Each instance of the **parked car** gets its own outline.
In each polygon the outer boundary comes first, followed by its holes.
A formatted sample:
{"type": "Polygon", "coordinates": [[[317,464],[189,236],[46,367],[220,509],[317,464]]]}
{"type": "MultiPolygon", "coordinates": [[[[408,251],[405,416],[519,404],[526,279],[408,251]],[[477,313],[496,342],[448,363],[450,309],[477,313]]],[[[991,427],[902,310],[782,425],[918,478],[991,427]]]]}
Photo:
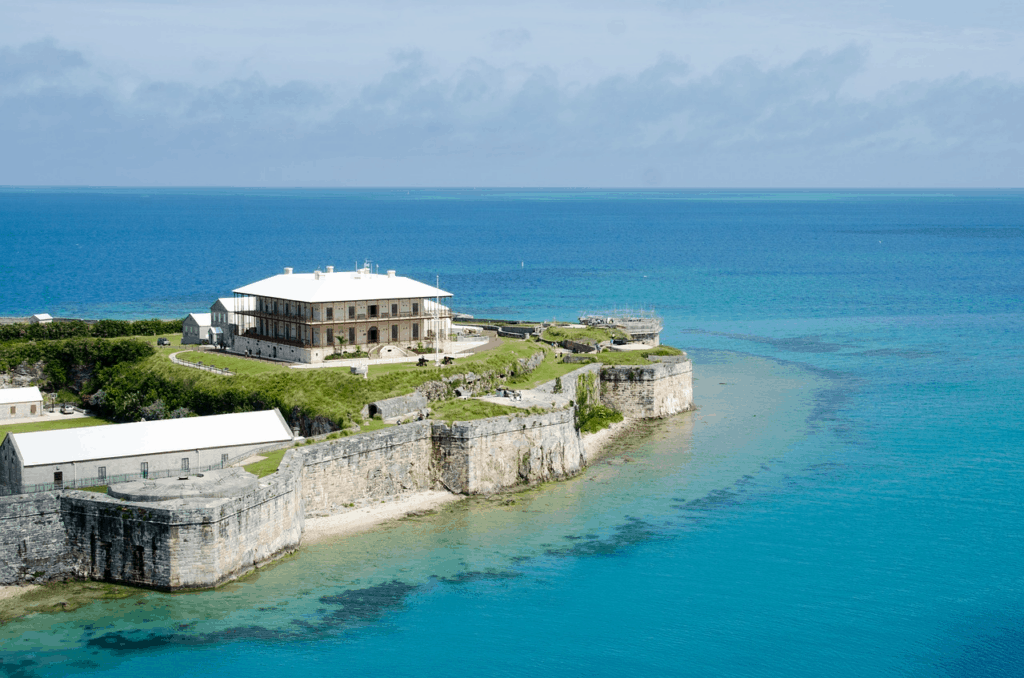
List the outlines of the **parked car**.
{"type": "Polygon", "coordinates": [[[158,346],[169,346],[171,345],[170,341],[166,338],[164,337],[160,337],[162,338],[158,338],[157,343],[158,346]]]}

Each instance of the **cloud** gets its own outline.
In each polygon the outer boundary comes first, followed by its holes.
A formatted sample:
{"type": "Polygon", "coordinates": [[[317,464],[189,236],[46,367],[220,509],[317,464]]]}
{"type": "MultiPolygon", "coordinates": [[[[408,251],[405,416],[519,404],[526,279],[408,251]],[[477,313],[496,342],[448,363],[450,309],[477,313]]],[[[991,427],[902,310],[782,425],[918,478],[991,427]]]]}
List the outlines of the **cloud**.
{"type": "Polygon", "coordinates": [[[532,37],[530,32],[524,28],[517,28],[513,29],[505,29],[493,32],[490,36],[492,47],[497,50],[514,50],[524,46],[531,41],[532,37]]]}
{"type": "MultiPolygon", "coordinates": [[[[863,70],[868,52],[856,44],[832,51],[811,50],[789,63],[765,66],[745,56],[729,60],[710,73],[696,76],[687,63],[668,53],[639,71],[603,77],[589,84],[564,81],[553,67],[496,66],[482,59],[470,59],[451,72],[439,71],[422,51],[395,52],[392,68],[377,81],[357,89],[297,80],[274,84],[255,74],[206,87],[171,81],[150,81],[130,88],[114,83],[85,88],[60,81],[72,72],[96,71],[81,55],[45,42],[0,50],[4,82],[48,77],[48,87],[0,93],[0,145],[6,149],[0,168],[0,183],[291,185],[605,185],[750,186],[1019,185],[1024,178],[1024,124],[1017,113],[1024,103],[1024,85],[1007,79],[958,77],[904,83],[866,99],[844,95],[844,87],[863,70]],[[43,55],[37,63],[25,55],[43,55]]],[[[106,83],[101,73],[89,82],[106,83]]]]}
{"type": "Polygon", "coordinates": [[[87,65],[84,58],[80,52],[58,48],[54,39],[45,39],[25,44],[17,48],[5,47],[0,48],[0,87],[5,88],[20,84],[30,80],[49,81],[60,78],[87,65]]]}

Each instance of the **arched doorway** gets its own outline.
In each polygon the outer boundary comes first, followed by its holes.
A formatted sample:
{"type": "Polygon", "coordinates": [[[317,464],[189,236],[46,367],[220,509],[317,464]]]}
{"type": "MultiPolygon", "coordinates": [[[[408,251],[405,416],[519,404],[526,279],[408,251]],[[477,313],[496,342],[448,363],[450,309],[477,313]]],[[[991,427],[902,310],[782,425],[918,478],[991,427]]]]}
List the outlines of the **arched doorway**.
{"type": "Polygon", "coordinates": [[[371,326],[368,331],[368,343],[375,344],[379,342],[379,335],[377,326],[371,326]]]}

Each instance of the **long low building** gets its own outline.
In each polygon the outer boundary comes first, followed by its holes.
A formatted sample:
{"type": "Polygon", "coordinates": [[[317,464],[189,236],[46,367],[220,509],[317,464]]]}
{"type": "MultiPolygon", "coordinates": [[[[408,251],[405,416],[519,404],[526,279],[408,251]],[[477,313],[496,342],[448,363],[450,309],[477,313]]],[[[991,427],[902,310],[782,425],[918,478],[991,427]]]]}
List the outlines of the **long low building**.
{"type": "Polygon", "coordinates": [[[286,445],[293,440],[292,431],[278,409],[262,411],[23,433],[9,433],[0,446],[0,487],[8,494],[87,487],[143,478],[155,478],[194,473],[235,463],[255,450],[272,445],[286,445]]]}
{"type": "Polygon", "coordinates": [[[10,419],[41,416],[42,412],[43,397],[38,387],[32,386],[30,387],[21,387],[0,389],[0,419],[10,419]]]}

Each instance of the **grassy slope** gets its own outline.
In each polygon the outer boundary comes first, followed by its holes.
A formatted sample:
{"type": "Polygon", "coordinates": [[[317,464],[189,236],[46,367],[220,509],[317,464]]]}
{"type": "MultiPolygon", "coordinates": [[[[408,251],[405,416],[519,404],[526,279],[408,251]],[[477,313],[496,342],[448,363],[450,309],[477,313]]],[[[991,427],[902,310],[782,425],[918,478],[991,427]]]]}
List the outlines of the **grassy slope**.
{"type": "Polygon", "coordinates": [[[417,368],[413,365],[404,369],[381,370],[376,376],[366,379],[349,374],[343,369],[282,370],[259,374],[240,374],[229,378],[170,363],[164,354],[144,359],[139,368],[175,383],[180,390],[194,388],[213,394],[236,390],[257,392],[278,397],[289,406],[297,405],[335,419],[350,420],[366,403],[385,398],[408,394],[425,381],[440,379],[445,376],[467,372],[504,371],[509,363],[518,358],[525,358],[543,348],[532,342],[507,341],[494,350],[460,359],[453,366],[417,368]]]}
{"type": "Polygon", "coordinates": [[[185,351],[177,354],[177,358],[183,360],[191,362],[201,362],[205,365],[228,369],[238,374],[253,375],[288,371],[288,364],[266,362],[238,357],[207,351],[185,351]]]}
{"type": "Polygon", "coordinates": [[[288,448],[261,454],[266,459],[244,466],[244,469],[260,478],[272,474],[276,472],[288,448]]]}
{"type": "Polygon", "coordinates": [[[91,417],[80,418],[70,419],[60,419],[44,421],[36,421],[29,423],[21,423],[4,425],[0,426],[0,438],[1,440],[7,432],[21,433],[28,432],[74,428],[102,425],[113,423],[102,419],[91,417]]]}

